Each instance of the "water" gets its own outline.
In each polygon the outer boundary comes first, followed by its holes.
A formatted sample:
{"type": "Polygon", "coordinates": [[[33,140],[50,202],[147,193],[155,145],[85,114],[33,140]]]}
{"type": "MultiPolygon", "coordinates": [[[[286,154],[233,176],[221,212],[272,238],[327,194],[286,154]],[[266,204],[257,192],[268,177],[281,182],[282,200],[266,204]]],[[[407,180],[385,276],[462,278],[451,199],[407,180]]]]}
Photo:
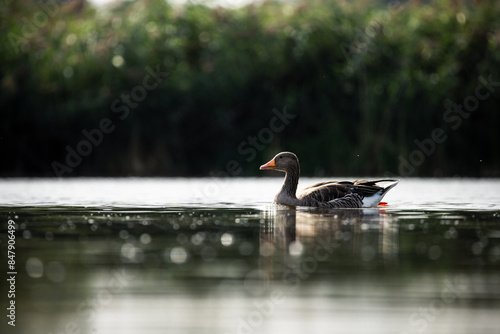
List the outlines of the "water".
{"type": "MultiPolygon", "coordinates": [[[[295,210],[270,204],[282,182],[280,178],[180,179],[5,179],[0,181],[0,206],[2,271],[8,278],[6,228],[10,219],[15,222],[15,298],[8,298],[9,285],[2,283],[2,310],[15,299],[16,327],[9,326],[4,314],[0,329],[2,333],[386,333],[498,333],[500,326],[500,179],[405,179],[384,198],[390,206],[370,209],[319,211],[302,208],[295,210]]],[[[303,178],[299,188],[319,180],[303,178]]]]}

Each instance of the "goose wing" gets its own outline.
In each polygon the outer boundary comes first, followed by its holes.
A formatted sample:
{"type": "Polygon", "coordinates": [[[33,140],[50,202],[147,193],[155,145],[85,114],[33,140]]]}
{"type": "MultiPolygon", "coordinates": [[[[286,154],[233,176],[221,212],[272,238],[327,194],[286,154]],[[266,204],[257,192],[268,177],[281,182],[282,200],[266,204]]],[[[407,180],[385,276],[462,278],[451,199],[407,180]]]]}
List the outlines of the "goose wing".
{"type": "Polygon", "coordinates": [[[352,194],[356,194],[356,200],[359,199],[363,200],[363,206],[372,206],[377,205],[379,200],[384,196],[386,192],[396,185],[399,181],[395,180],[380,180],[372,181],[358,180],[356,181],[329,181],[317,183],[308,187],[304,188],[298,196],[299,199],[308,203],[325,203],[345,198],[351,196],[352,194]],[[390,182],[391,184],[386,187],[382,187],[376,184],[380,182],[390,182]]]}
{"type": "Polygon", "coordinates": [[[328,202],[337,198],[341,198],[352,192],[353,182],[345,181],[328,181],[324,182],[317,183],[303,189],[298,196],[299,199],[309,199],[313,201],[320,202],[328,202]]]}

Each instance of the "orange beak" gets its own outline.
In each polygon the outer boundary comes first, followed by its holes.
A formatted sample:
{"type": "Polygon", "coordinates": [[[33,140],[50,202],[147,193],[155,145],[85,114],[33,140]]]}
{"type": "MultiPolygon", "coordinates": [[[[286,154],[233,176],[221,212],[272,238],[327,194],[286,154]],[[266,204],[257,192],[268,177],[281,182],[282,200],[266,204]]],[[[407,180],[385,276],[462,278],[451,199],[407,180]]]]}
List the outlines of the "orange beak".
{"type": "Polygon", "coordinates": [[[265,164],[259,167],[261,168],[258,169],[263,170],[276,169],[276,166],[275,161],[273,158],[272,160],[265,164]]]}

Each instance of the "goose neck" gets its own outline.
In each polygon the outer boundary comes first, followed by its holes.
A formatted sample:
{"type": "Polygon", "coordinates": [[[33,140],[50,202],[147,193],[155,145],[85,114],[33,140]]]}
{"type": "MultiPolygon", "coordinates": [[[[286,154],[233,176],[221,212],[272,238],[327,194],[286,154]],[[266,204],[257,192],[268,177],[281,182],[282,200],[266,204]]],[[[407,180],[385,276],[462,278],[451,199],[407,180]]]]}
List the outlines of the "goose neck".
{"type": "Polygon", "coordinates": [[[281,190],[282,193],[286,193],[289,197],[296,198],[296,194],[298,183],[299,178],[299,174],[298,170],[293,169],[288,171],[287,171],[285,175],[285,179],[281,190]]]}

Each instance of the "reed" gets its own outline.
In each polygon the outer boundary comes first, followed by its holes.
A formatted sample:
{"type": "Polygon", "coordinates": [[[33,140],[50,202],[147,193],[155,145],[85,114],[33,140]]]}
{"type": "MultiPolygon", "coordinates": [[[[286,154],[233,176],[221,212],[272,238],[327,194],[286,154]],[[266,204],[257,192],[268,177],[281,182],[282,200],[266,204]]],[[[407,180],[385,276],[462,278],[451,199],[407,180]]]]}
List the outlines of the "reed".
{"type": "Polygon", "coordinates": [[[293,151],[302,157],[304,175],[398,175],[399,157],[407,159],[437,127],[447,136],[420,165],[414,165],[413,176],[500,176],[499,123],[500,83],[500,3],[496,1],[437,1],[426,4],[412,0],[396,6],[374,1],[299,1],[292,4],[273,1],[237,9],[210,8],[202,5],[171,6],[164,1],[124,2],[106,10],[98,10],[82,2],[48,2],[11,1],[0,4],[0,27],[6,34],[0,46],[0,109],[2,113],[0,146],[2,153],[0,176],[54,176],[52,162],[64,160],[67,146],[75,148],[82,139],[82,131],[95,129],[107,117],[115,127],[69,175],[169,175],[204,176],[235,159],[243,169],[241,175],[258,175],[258,165],[280,151],[293,151]],[[275,108],[282,110],[285,106],[296,118],[249,162],[237,152],[238,143],[267,126],[275,108]],[[464,104],[468,96],[473,96],[481,78],[489,80],[489,94],[458,126],[444,117],[451,103],[464,104]],[[155,88],[141,90],[149,70],[155,70],[157,65],[167,74],[155,88]],[[122,120],[112,107],[127,106],[122,94],[130,95],[129,114],[122,120]]]}

